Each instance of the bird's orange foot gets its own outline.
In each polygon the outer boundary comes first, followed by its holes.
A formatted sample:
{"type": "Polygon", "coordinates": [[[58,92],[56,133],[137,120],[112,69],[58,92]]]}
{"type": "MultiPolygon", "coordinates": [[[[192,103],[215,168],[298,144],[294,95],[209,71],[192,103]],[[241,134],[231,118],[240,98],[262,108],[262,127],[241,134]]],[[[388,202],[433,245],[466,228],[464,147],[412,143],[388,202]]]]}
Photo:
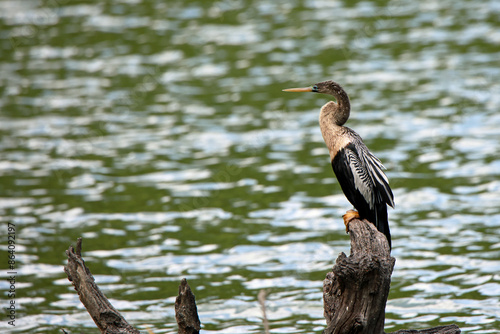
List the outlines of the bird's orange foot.
{"type": "Polygon", "coordinates": [[[354,210],[348,210],[343,216],[344,223],[346,228],[346,233],[350,232],[349,231],[349,227],[348,226],[351,220],[355,219],[359,219],[360,217],[358,212],[354,210]]]}

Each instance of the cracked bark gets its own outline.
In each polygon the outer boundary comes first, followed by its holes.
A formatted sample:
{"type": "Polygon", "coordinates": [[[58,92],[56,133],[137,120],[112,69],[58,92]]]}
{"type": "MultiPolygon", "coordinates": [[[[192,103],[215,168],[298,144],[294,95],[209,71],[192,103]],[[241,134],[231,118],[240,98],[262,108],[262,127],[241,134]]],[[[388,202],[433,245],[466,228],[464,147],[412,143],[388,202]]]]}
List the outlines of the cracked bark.
{"type": "MultiPolygon", "coordinates": [[[[374,225],[365,220],[353,219],[349,225],[349,232],[351,239],[351,254],[347,257],[343,252],[339,255],[333,268],[326,276],[323,286],[324,310],[327,326],[322,334],[384,334],[385,309],[390,287],[391,277],[396,259],[390,256],[390,250],[385,236],[377,230],[374,225]]],[[[391,334],[456,334],[461,332],[456,325],[451,325],[422,330],[401,330],[391,334]]]]}

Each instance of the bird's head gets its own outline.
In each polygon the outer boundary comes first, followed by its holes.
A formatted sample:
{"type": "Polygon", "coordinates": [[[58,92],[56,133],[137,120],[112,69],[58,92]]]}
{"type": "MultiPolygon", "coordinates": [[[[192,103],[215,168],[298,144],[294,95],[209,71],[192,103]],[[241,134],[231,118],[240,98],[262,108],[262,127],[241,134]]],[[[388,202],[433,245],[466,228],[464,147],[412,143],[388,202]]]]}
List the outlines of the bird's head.
{"type": "Polygon", "coordinates": [[[343,92],[344,92],[341,86],[337,83],[333,81],[329,80],[328,81],[324,81],[316,84],[310,87],[285,89],[282,91],[291,92],[312,92],[325,94],[332,95],[335,97],[339,96],[343,92]]]}
{"type": "Polygon", "coordinates": [[[346,122],[349,117],[350,109],[350,103],[349,98],[347,94],[339,84],[333,81],[329,80],[318,83],[310,87],[285,89],[282,91],[291,92],[313,92],[331,95],[334,97],[337,103],[331,101],[324,105],[321,111],[321,115],[332,114],[330,115],[335,115],[335,124],[342,125],[346,122]]]}
{"type": "Polygon", "coordinates": [[[339,84],[333,81],[329,80],[327,81],[321,82],[314,85],[313,84],[312,91],[315,92],[325,94],[334,95],[334,96],[338,95],[339,89],[341,90],[342,89],[339,84]]]}

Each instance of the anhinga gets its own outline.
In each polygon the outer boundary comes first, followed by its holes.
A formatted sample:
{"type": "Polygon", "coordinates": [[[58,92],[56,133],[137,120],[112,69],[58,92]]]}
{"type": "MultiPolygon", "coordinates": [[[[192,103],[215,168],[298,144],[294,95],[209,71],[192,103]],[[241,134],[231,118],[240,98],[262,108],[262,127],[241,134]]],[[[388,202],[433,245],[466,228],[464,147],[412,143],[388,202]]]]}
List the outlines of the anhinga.
{"type": "Polygon", "coordinates": [[[383,171],[384,167],[379,159],[372,154],[363,142],[361,137],[351,129],[344,126],[350,115],[350,103],[348,95],[340,85],[333,81],[325,81],[317,84],[312,87],[284,89],[288,92],[313,92],[333,95],[337,102],[331,101],[325,104],[321,109],[319,120],[320,128],[325,142],[330,154],[331,162],[334,172],[347,199],[358,211],[349,210],[343,217],[347,229],[349,221],[355,218],[365,218],[376,226],[386,237],[391,248],[391,237],[388,223],[387,204],[394,208],[393,194],[387,178],[383,171]]]}

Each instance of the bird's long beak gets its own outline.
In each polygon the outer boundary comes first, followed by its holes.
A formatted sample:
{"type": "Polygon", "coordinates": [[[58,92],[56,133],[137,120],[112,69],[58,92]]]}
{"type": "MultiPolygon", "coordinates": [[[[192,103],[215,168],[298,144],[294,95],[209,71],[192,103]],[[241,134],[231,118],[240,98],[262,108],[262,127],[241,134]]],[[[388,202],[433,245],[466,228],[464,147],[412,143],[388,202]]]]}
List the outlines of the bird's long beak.
{"type": "Polygon", "coordinates": [[[302,88],[295,88],[283,89],[283,91],[288,92],[311,92],[313,91],[312,87],[306,87],[302,88]]]}

